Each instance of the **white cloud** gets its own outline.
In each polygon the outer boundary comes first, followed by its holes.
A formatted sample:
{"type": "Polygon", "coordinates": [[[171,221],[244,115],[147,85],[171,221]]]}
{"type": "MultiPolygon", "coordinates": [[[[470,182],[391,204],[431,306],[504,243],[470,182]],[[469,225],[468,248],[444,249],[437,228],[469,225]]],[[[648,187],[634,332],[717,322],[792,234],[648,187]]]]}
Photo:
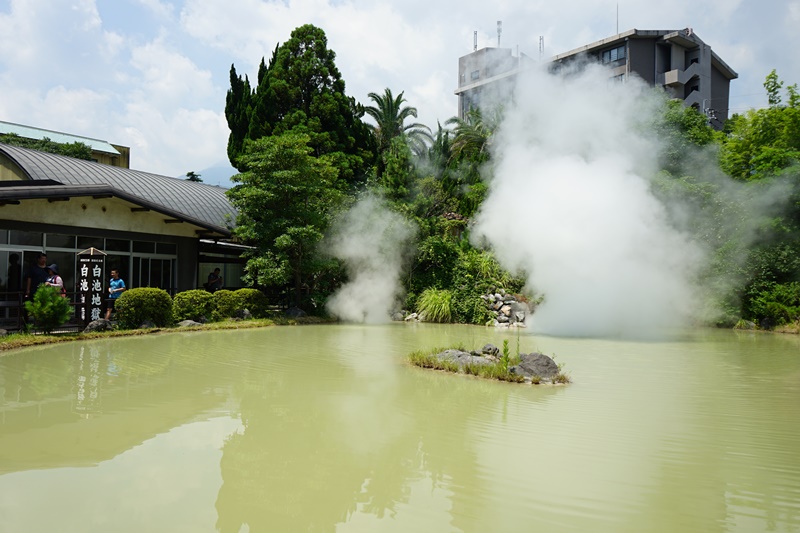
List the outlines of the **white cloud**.
{"type": "MultiPolygon", "coordinates": [[[[0,119],[68,131],[135,146],[132,156],[135,167],[162,174],[201,168],[195,146],[207,148],[202,157],[226,161],[224,107],[230,63],[253,79],[262,55],[268,59],[277,43],[286,41],[293,29],[308,22],[324,28],[350,94],[366,105],[368,92],[405,91],[408,104],[418,108],[420,121],[432,127],[456,113],[457,58],[472,51],[473,31],[479,32],[479,47],[496,46],[496,21],[503,20],[502,45],[538,58],[539,36],[545,37],[545,58],[614,34],[617,22],[616,5],[577,0],[567,5],[539,0],[501,0],[491,3],[409,0],[295,0],[275,1],[253,0],[135,0],[99,3],[92,0],[6,0],[0,8],[0,119]],[[179,136],[174,142],[165,140],[167,133],[179,136]]],[[[763,77],[774,67],[788,83],[799,82],[800,55],[785,52],[799,48],[800,1],[713,0],[704,4],[682,0],[659,6],[644,0],[631,0],[620,4],[619,29],[679,29],[689,26],[741,75],[732,85],[732,106],[760,105],[763,77]]]]}
{"type": "Polygon", "coordinates": [[[174,15],[175,10],[173,5],[159,0],[136,0],[136,2],[152,12],[155,16],[166,19],[171,19],[174,15]]]}
{"type": "Polygon", "coordinates": [[[211,72],[198,68],[196,64],[187,57],[168,48],[161,38],[131,50],[131,64],[140,74],[139,87],[145,98],[149,100],[163,103],[165,106],[186,105],[191,102],[203,101],[214,94],[211,72]]]}

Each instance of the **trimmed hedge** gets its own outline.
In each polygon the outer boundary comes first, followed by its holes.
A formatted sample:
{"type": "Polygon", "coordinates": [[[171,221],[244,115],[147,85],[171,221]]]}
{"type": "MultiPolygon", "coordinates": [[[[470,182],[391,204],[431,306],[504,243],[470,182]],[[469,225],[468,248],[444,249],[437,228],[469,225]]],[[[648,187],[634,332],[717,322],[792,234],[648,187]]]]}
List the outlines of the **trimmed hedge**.
{"type": "Polygon", "coordinates": [[[264,318],[268,317],[269,311],[269,300],[262,292],[256,289],[248,288],[243,288],[234,291],[234,294],[241,298],[243,308],[248,309],[254,318],[264,318]]]}
{"type": "Polygon", "coordinates": [[[218,321],[235,317],[240,310],[244,308],[244,301],[241,295],[236,292],[224,289],[214,291],[213,296],[215,307],[212,315],[214,321],[218,321]]]}
{"type": "Polygon", "coordinates": [[[135,329],[148,320],[152,322],[158,327],[166,327],[173,323],[173,304],[172,299],[168,293],[162,289],[154,288],[134,288],[123,292],[116,302],[115,307],[116,315],[119,326],[126,329],[135,329]]]}
{"type": "Polygon", "coordinates": [[[211,320],[215,309],[215,295],[203,289],[195,289],[182,292],[175,295],[172,305],[174,320],[178,322],[185,320],[191,320],[199,322],[203,322],[207,320],[211,320]]]}

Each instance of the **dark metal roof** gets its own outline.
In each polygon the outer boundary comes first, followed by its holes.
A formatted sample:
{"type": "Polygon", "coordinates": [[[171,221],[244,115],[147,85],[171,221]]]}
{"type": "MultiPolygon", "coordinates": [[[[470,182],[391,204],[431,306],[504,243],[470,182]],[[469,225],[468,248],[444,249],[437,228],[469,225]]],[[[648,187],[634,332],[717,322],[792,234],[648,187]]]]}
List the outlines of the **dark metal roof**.
{"type": "MultiPolygon", "coordinates": [[[[37,183],[54,182],[67,187],[52,185],[35,189],[48,189],[56,196],[72,195],[77,196],[107,193],[137,204],[201,226],[226,235],[230,235],[230,227],[235,219],[236,212],[225,195],[226,189],[210,185],[77,159],[4,144],[0,143],[0,152],[16,163],[30,180],[37,183]]],[[[49,197],[44,191],[34,192],[33,182],[21,181],[16,183],[17,187],[3,187],[0,191],[0,197],[10,197],[13,188],[15,198],[49,197]]]]}

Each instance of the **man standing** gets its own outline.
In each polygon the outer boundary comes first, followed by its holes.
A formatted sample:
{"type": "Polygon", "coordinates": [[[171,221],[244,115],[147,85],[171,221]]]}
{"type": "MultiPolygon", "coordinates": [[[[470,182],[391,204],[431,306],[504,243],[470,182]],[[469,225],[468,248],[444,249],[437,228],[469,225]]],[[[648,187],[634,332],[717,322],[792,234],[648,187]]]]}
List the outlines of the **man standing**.
{"type": "Polygon", "coordinates": [[[213,272],[209,274],[208,278],[207,285],[209,292],[214,292],[222,288],[222,284],[223,280],[220,274],[220,268],[216,268],[213,272]]]}
{"type": "Polygon", "coordinates": [[[110,295],[110,299],[105,318],[106,320],[110,320],[111,313],[114,309],[116,300],[126,289],[125,283],[119,276],[119,271],[116,269],[111,269],[111,278],[108,291],[110,295]]]}
{"type": "Polygon", "coordinates": [[[47,268],[47,255],[43,252],[38,254],[36,264],[32,265],[26,276],[26,282],[25,299],[30,298],[40,285],[46,283],[49,277],[49,274],[47,268]]]}

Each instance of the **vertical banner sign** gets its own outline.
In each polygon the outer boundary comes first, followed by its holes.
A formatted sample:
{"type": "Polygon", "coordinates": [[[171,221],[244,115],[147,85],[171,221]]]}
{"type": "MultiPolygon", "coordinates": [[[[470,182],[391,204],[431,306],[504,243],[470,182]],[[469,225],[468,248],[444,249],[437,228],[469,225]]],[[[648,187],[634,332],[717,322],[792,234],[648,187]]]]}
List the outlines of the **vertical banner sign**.
{"type": "Polygon", "coordinates": [[[102,316],[103,298],[103,278],[106,254],[95,248],[90,248],[77,254],[78,258],[78,303],[81,322],[85,325],[92,321],[97,320],[102,316]]]}

